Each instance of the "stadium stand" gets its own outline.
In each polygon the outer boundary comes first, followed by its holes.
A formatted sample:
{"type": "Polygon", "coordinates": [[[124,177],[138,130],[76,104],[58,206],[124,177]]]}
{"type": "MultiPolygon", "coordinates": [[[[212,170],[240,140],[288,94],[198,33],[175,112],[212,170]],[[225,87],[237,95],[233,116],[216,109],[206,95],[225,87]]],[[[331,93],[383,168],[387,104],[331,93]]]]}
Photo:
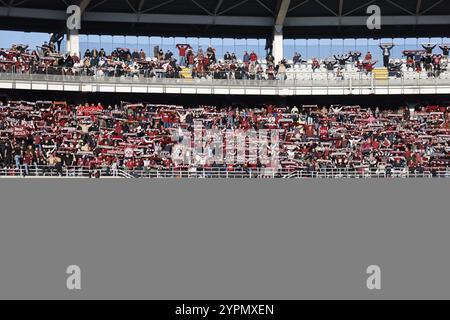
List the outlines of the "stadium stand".
{"type": "MultiPolygon", "coordinates": [[[[164,53],[161,48],[155,57],[148,57],[143,49],[131,52],[129,48],[118,48],[109,54],[103,49],[87,49],[82,57],[58,52],[54,43],[50,42],[30,51],[27,45],[13,45],[8,49],[0,49],[0,72],[5,73],[94,76],[98,78],[105,77],[144,77],[167,78],[196,78],[252,80],[325,80],[330,78],[339,79],[349,78],[356,79],[369,79],[377,62],[368,51],[361,60],[361,52],[353,51],[321,60],[311,57],[304,61],[297,52],[291,60],[286,59],[276,62],[271,54],[262,59],[253,52],[244,51],[242,59],[238,59],[235,53],[226,53],[222,59],[217,58],[213,47],[208,47],[205,53],[201,47],[196,51],[188,44],[178,44],[179,54],[178,61],[171,50],[164,53]]],[[[380,73],[386,78],[391,77],[411,79],[417,74],[425,78],[437,78],[450,79],[447,69],[448,63],[448,45],[441,44],[442,54],[434,53],[430,44],[423,44],[424,48],[431,48],[427,50],[408,50],[403,52],[404,58],[388,58],[385,62],[385,68],[375,69],[375,79],[381,80],[380,73]]]]}
{"type": "Polygon", "coordinates": [[[329,1],[325,4],[319,1],[226,1],[212,0],[193,1],[177,0],[160,2],[151,0],[110,1],[70,0],[66,1],[29,0],[0,5],[0,29],[51,32],[49,41],[36,47],[19,43],[0,49],[0,128],[0,176],[133,177],[286,177],[450,177],[450,108],[446,95],[450,95],[449,46],[447,35],[450,13],[448,6],[441,0],[433,4],[420,1],[329,1]],[[80,36],[136,36],[135,43],[113,42],[106,47],[94,40],[80,50],[80,36]],[[383,11],[382,29],[368,27],[368,5],[379,5],[383,11]],[[265,130],[275,132],[279,140],[268,142],[256,150],[247,134],[255,132],[260,136],[268,134],[265,130]],[[67,5],[78,5],[82,27],[67,30],[67,5]],[[247,44],[225,51],[224,41],[227,37],[235,42],[244,39],[256,40],[260,49],[247,44]],[[307,44],[287,54],[287,42],[298,40],[307,44]],[[245,151],[239,160],[239,146],[226,147],[227,139],[239,140],[245,151]],[[211,130],[221,133],[222,145],[218,147],[208,134],[211,130]],[[372,103],[370,107],[361,102],[380,97],[392,104],[372,103]],[[261,162],[261,152],[277,157],[277,162],[261,162]],[[204,140],[199,149],[195,140],[187,137],[199,132],[204,140]],[[147,37],[148,47],[140,46],[138,36],[147,37]],[[211,39],[215,37],[223,42],[220,51],[211,39]],[[152,46],[150,36],[159,36],[161,42],[152,46]],[[321,50],[322,39],[331,44],[329,50],[321,50]],[[413,106],[409,102],[421,95],[421,100],[413,106]],[[415,39],[415,44],[407,43],[407,37],[415,39]],[[201,36],[209,39],[208,44],[200,41],[201,36]],[[426,102],[429,94],[436,103],[426,102]],[[103,101],[94,105],[85,101],[103,101]],[[170,45],[162,40],[171,38],[170,45]]]}
{"type": "Polygon", "coordinates": [[[38,102],[12,101],[0,106],[0,166],[2,175],[10,176],[21,175],[25,176],[54,175],[77,176],[102,174],[107,176],[152,177],[203,176],[207,177],[242,176],[263,177],[267,176],[302,177],[320,176],[339,177],[433,176],[446,177],[450,174],[450,106],[424,106],[413,109],[408,108],[388,109],[367,109],[356,106],[341,106],[321,107],[317,106],[289,107],[268,106],[260,108],[220,108],[206,106],[197,108],[185,108],[178,106],[123,103],[115,106],[89,105],[68,105],[64,102],[38,102]],[[236,148],[224,151],[223,162],[208,161],[213,153],[217,151],[211,141],[205,138],[204,144],[198,155],[201,160],[177,163],[173,158],[180,150],[176,148],[181,141],[177,132],[182,129],[192,132],[198,120],[204,130],[214,129],[223,133],[230,132],[232,137],[242,131],[269,129],[279,131],[279,162],[276,168],[263,165],[256,159],[251,157],[249,141],[246,146],[245,158],[240,162],[227,162],[226,153],[236,155],[236,148]]]}

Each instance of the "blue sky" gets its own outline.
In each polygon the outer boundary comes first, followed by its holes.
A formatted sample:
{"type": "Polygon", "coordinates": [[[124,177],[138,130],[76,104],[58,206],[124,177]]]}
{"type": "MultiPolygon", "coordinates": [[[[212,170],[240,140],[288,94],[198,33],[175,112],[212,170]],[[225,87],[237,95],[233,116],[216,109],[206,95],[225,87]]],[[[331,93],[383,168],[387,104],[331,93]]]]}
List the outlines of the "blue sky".
{"type": "Polygon", "coordinates": [[[6,31],[0,30],[0,48],[6,48],[10,47],[12,43],[19,44],[27,44],[34,48],[35,46],[43,44],[44,41],[48,41],[50,37],[49,34],[43,33],[30,33],[22,32],[6,31]]]}

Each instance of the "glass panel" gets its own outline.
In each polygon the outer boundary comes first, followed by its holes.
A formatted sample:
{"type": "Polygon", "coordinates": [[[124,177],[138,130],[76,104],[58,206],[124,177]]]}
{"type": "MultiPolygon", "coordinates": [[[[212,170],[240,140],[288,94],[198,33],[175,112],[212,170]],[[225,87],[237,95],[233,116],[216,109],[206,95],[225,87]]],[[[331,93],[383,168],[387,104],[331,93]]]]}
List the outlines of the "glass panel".
{"type": "Polygon", "coordinates": [[[125,42],[126,48],[130,49],[131,52],[138,50],[137,43],[138,45],[137,39],[138,41],[138,38],[134,36],[126,36],[125,38],[125,42]]]}
{"type": "Polygon", "coordinates": [[[308,39],[307,46],[308,44],[308,59],[311,59],[315,57],[317,58],[319,55],[319,40],[317,39],[308,39]]]}
{"type": "Polygon", "coordinates": [[[198,38],[190,37],[189,37],[185,40],[187,40],[187,44],[188,44],[196,51],[198,48],[198,38]]]}
{"type": "MultiPolygon", "coordinates": [[[[234,39],[226,38],[224,39],[223,40],[223,44],[224,50],[223,48],[224,53],[229,52],[230,54],[234,52],[235,52],[234,39]]],[[[223,60],[223,55],[218,58],[221,60],[223,60]]]]}
{"type": "Polygon", "coordinates": [[[405,41],[405,50],[417,50],[419,48],[418,43],[418,42],[417,38],[406,38],[405,41]]]}
{"type": "Polygon", "coordinates": [[[344,39],[344,48],[343,50],[346,54],[347,53],[351,51],[355,51],[356,49],[356,39],[344,39]]]}
{"type": "MultiPolygon", "coordinates": [[[[80,34],[80,49],[82,56],[87,49],[103,49],[109,54],[115,49],[121,47],[129,48],[131,51],[143,49],[148,57],[153,57],[154,46],[158,46],[165,52],[170,49],[178,58],[177,43],[189,43],[197,53],[199,46],[206,50],[209,45],[215,49],[217,58],[222,60],[225,52],[235,53],[238,59],[242,60],[245,50],[250,54],[253,50],[261,60],[266,58],[266,39],[199,38],[173,37],[163,37],[92,35],[80,34]]],[[[342,54],[354,50],[361,51],[363,58],[369,50],[374,60],[378,60],[377,66],[381,66],[383,59],[382,52],[379,47],[380,43],[394,43],[394,47],[391,52],[391,57],[395,59],[403,58],[403,51],[422,49],[422,44],[450,44],[450,37],[436,37],[430,38],[425,37],[421,38],[396,38],[366,39],[362,38],[354,39],[350,38],[344,39],[284,39],[284,57],[291,61],[294,54],[298,51],[306,61],[316,57],[322,59],[330,57],[335,54],[342,54]]],[[[9,47],[14,43],[28,44],[31,50],[49,40],[51,35],[44,33],[30,33],[0,30],[0,47],[9,47]]],[[[66,50],[66,41],[62,42],[62,50],[66,50]]],[[[437,47],[433,52],[438,53],[443,52],[437,47]]]]}
{"type": "Polygon", "coordinates": [[[104,49],[107,55],[110,55],[113,50],[114,50],[113,45],[113,40],[112,42],[113,37],[108,35],[102,35],[99,40],[100,42],[100,49],[104,49]]]}
{"type": "Polygon", "coordinates": [[[152,52],[150,52],[150,38],[148,37],[147,37],[142,36],[138,37],[138,47],[140,51],[142,49],[145,53],[147,57],[152,56],[152,52]]]}
{"type": "Polygon", "coordinates": [[[113,42],[114,46],[113,47],[114,49],[121,48],[126,48],[126,41],[125,36],[113,36],[113,42]]]}
{"type": "Polygon", "coordinates": [[[380,39],[369,39],[368,42],[368,52],[370,52],[372,54],[373,60],[377,60],[378,62],[376,66],[377,67],[382,66],[383,61],[382,58],[381,51],[379,47],[380,41],[380,39]]]}
{"type": "Polygon", "coordinates": [[[246,39],[236,39],[235,42],[235,53],[238,60],[242,60],[243,59],[244,51],[246,51],[246,39]]]}
{"type": "Polygon", "coordinates": [[[259,39],[258,42],[258,54],[261,59],[265,59],[267,54],[266,49],[266,40],[264,39],[259,39]]]}
{"type": "Polygon", "coordinates": [[[171,37],[164,37],[166,38],[162,38],[162,43],[161,47],[165,53],[170,50],[172,52],[174,51],[175,45],[175,38],[171,37]]]}
{"type": "Polygon", "coordinates": [[[320,58],[323,59],[330,58],[331,56],[331,39],[320,39],[319,42],[320,58]]]}
{"type": "Polygon", "coordinates": [[[343,39],[332,39],[331,44],[331,54],[334,55],[339,55],[344,53],[344,46],[343,39]]]}
{"type": "Polygon", "coordinates": [[[307,44],[307,40],[303,39],[299,39],[295,40],[295,51],[296,51],[302,55],[303,59],[307,59],[308,57],[308,51],[307,44]]]}
{"type": "Polygon", "coordinates": [[[224,54],[223,49],[223,40],[220,38],[212,38],[211,41],[211,45],[215,51],[216,58],[217,60],[221,58],[224,54]]]}
{"type": "Polygon", "coordinates": [[[79,41],[81,56],[84,56],[85,51],[89,48],[88,39],[87,35],[82,34],[80,35],[79,36],[79,41]]]}
{"type": "Polygon", "coordinates": [[[407,39],[401,38],[395,38],[394,40],[393,38],[394,47],[391,52],[393,58],[397,59],[401,59],[403,55],[402,53],[405,49],[405,40],[407,39]]]}
{"type": "Polygon", "coordinates": [[[295,40],[291,39],[284,39],[283,43],[284,49],[284,56],[289,60],[291,60],[293,58],[295,51],[295,40]]]}
{"type": "Polygon", "coordinates": [[[199,38],[198,44],[199,42],[199,48],[201,47],[203,50],[203,52],[207,52],[206,51],[210,45],[211,43],[211,39],[209,38],[199,38]]]}
{"type": "Polygon", "coordinates": [[[418,49],[423,49],[423,46],[421,45],[431,43],[431,39],[429,38],[418,38],[418,49]]]}
{"type": "Polygon", "coordinates": [[[437,45],[436,46],[436,47],[433,51],[433,53],[442,53],[442,52],[439,47],[443,42],[443,38],[435,37],[436,38],[431,38],[430,40],[431,44],[437,45]]]}
{"type": "Polygon", "coordinates": [[[50,38],[50,34],[44,33],[31,33],[11,31],[6,31],[0,30],[0,48],[10,48],[14,44],[20,44],[29,45],[30,50],[35,50],[36,46],[40,46],[46,41],[48,42],[50,38]]]}
{"type": "Polygon", "coordinates": [[[369,49],[368,43],[368,39],[356,39],[356,44],[355,46],[357,51],[360,51],[362,54],[362,60],[368,51],[369,49]]]}
{"type": "Polygon", "coordinates": [[[259,60],[262,56],[259,54],[259,50],[258,46],[259,44],[259,40],[257,39],[247,39],[247,50],[249,54],[253,51],[257,54],[259,60]]]}
{"type": "Polygon", "coordinates": [[[151,57],[155,57],[155,52],[157,46],[160,49],[162,46],[162,38],[160,37],[150,37],[150,51],[151,57]]]}

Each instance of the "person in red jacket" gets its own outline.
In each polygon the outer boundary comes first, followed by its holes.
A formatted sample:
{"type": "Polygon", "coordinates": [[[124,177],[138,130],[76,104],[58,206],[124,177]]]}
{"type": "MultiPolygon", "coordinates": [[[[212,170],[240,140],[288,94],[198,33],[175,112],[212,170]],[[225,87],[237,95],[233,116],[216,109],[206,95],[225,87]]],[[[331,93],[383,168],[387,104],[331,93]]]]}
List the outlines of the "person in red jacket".
{"type": "Polygon", "coordinates": [[[374,67],[377,62],[378,61],[373,62],[369,61],[365,61],[364,63],[363,61],[364,70],[365,68],[366,73],[371,73],[373,71],[374,67]]]}
{"type": "Polygon", "coordinates": [[[190,45],[188,44],[177,44],[176,46],[179,51],[179,60],[180,58],[179,65],[181,66],[185,66],[186,62],[186,52],[189,47],[190,49],[190,45]]]}

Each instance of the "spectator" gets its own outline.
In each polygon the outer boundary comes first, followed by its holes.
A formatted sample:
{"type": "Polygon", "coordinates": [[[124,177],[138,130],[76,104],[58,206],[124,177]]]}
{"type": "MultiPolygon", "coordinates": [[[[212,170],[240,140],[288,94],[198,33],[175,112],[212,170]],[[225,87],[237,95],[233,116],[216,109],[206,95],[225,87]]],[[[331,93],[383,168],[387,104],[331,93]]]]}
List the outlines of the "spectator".
{"type": "Polygon", "coordinates": [[[244,53],[243,59],[243,63],[248,65],[248,64],[250,61],[250,56],[246,50],[244,53]]]}
{"type": "Polygon", "coordinates": [[[64,39],[64,33],[58,32],[56,33],[51,33],[50,41],[49,42],[54,45],[55,43],[57,46],[57,52],[61,52],[61,46],[62,42],[64,39]]]}
{"type": "Polygon", "coordinates": [[[350,58],[351,56],[347,54],[342,54],[344,55],[333,55],[333,56],[339,64],[341,67],[345,67],[346,63],[350,58]]]}
{"type": "Polygon", "coordinates": [[[390,67],[389,66],[390,57],[391,53],[391,50],[394,46],[394,44],[380,44],[380,48],[382,49],[383,53],[383,66],[386,68],[390,67]]]}
{"type": "Polygon", "coordinates": [[[258,56],[257,55],[253,50],[250,55],[250,62],[255,63],[257,63],[258,59],[258,56]]]}
{"type": "Polygon", "coordinates": [[[301,63],[301,55],[297,52],[296,51],[293,57],[293,65],[295,65],[301,63]]]}
{"type": "MultiPolygon", "coordinates": [[[[161,48],[155,46],[157,60],[147,61],[145,51],[135,49],[132,53],[127,48],[116,48],[109,56],[102,48],[99,52],[94,48],[86,50],[82,59],[75,55],[63,55],[53,51],[52,46],[46,43],[42,46],[44,53],[43,58],[34,50],[30,55],[25,45],[13,45],[10,50],[0,48],[0,72],[7,72],[67,75],[83,75],[99,77],[144,77],[173,78],[184,77],[187,73],[180,73],[181,67],[186,63],[191,71],[192,76],[210,79],[272,79],[279,78],[276,74],[280,66],[274,64],[274,58],[269,52],[266,58],[267,63],[258,64],[258,57],[254,51],[245,52],[243,61],[237,61],[235,53],[225,52],[224,61],[217,61],[214,48],[209,46],[205,54],[200,47],[196,53],[188,44],[177,44],[180,56],[180,62],[173,58],[173,53],[168,49],[165,54],[161,48]]],[[[339,55],[319,61],[313,58],[309,64],[314,73],[323,66],[328,71],[334,71],[336,64],[342,68],[332,75],[342,78],[350,71],[359,70],[369,74],[375,65],[370,52],[367,53],[364,60],[360,61],[361,52],[351,51],[347,54],[339,55]]],[[[448,61],[445,55],[439,55],[427,54],[427,50],[405,50],[404,54],[407,58],[406,69],[420,72],[425,68],[429,77],[437,77],[447,70],[448,61]]],[[[388,61],[388,68],[392,76],[397,76],[403,74],[403,70],[393,70],[397,68],[389,59],[392,45],[381,45],[384,52],[383,65],[388,61]]],[[[300,73],[305,71],[301,69],[291,73],[286,70],[292,67],[285,62],[286,76],[294,78],[300,73]]],[[[303,62],[297,52],[293,59],[293,65],[303,62]]],[[[448,49],[448,45],[441,45],[444,54],[448,49]]]]}
{"type": "Polygon", "coordinates": [[[317,58],[314,57],[312,60],[312,69],[314,73],[317,69],[320,69],[320,64],[317,58]]]}
{"type": "Polygon", "coordinates": [[[224,56],[224,60],[226,63],[231,61],[232,60],[231,58],[231,54],[227,51],[224,56]]]}
{"type": "Polygon", "coordinates": [[[437,45],[428,44],[422,44],[422,46],[426,51],[426,53],[430,55],[430,53],[431,55],[433,50],[436,46],[437,45]]]}
{"type": "Polygon", "coordinates": [[[443,55],[447,60],[449,53],[449,46],[447,45],[441,45],[439,46],[443,53],[443,55]]]}

